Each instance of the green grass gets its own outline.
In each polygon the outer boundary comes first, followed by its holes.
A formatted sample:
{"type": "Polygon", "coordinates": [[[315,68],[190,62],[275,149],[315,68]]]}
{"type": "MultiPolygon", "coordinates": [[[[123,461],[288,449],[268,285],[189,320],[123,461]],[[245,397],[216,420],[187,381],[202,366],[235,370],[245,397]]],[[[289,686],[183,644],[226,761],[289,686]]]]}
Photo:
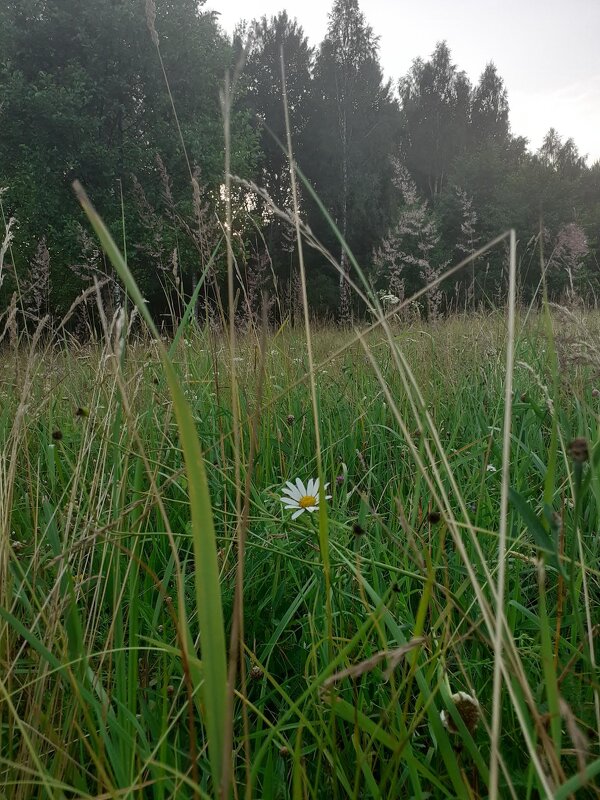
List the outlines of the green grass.
{"type": "MultiPolygon", "coordinates": [[[[488,577],[497,575],[506,322],[499,313],[393,330],[391,338],[372,331],[363,344],[332,328],[312,331],[323,468],[333,496],[327,505],[331,586],[327,597],[316,515],[305,514],[293,523],[278,498],[285,480],[317,476],[317,452],[303,335],[286,327],[266,339],[264,389],[256,390],[262,361],[259,337],[245,336],[235,356],[242,424],[238,456],[244,488],[251,444],[250,420],[259,406],[245,536],[243,616],[245,677],[233,688],[233,747],[223,753],[217,708],[227,701],[206,690],[219,638],[229,634],[234,608],[238,525],[229,354],[226,340],[189,329],[178,343],[166,373],[156,343],[131,337],[121,360],[113,343],[4,350],[0,376],[0,510],[0,785],[6,797],[215,798],[223,757],[231,761],[235,796],[259,798],[488,797],[494,648],[480,598],[497,614],[488,577]],[[193,434],[182,435],[168,370],[178,379],[201,445],[213,518],[220,594],[211,598],[206,577],[210,540],[206,507],[194,521],[190,480],[201,480],[184,467],[193,434]],[[459,689],[477,697],[483,718],[472,735],[454,712],[459,733],[448,733],[439,718],[459,689]],[[347,674],[343,671],[407,644],[393,671],[383,656],[347,674]],[[421,393],[402,376],[401,352],[421,393]],[[213,624],[222,603],[225,628],[216,633],[213,624]]],[[[570,341],[556,369],[544,317],[534,317],[517,329],[505,595],[505,679],[501,694],[500,797],[545,798],[544,781],[556,787],[556,797],[595,797],[600,763],[592,642],[598,659],[597,636],[600,556],[597,427],[600,398],[594,397],[594,367],[579,364],[570,341]],[[565,448],[577,435],[588,438],[591,460],[576,469],[565,448]],[[527,749],[527,734],[543,776],[527,749]],[[550,508],[562,518],[562,527],[551,520],[550,508]],[[555,419],[557,457],[551,455],[555,419]]],[[[589,315],[585,327],[589,343],[598,342],[598,316],[589,315]]],[[[567,338],[563,320],[555,324],[559,347],[567,338]]]]}

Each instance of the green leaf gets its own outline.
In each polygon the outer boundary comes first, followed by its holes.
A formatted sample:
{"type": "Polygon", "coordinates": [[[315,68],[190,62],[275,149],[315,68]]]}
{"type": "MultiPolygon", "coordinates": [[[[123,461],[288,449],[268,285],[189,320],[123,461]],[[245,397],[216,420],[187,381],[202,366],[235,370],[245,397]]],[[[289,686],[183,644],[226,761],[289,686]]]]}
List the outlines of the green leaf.
{"type": "MultiPolygon", "coordinates": [[[[225,636],[215,532],[207,478],[202,452],[192,412],[183,392],[173,365],[162,343],[145,301],[123,257],[106,227],[79,183],[75,182],[74,189],[108,257],[124,283],[130,296],[158,342],[158,349],[171,394],[185,463],[188,482],[195,563],[195,592],[201,639],[203,676],[202,697],[205,712],[203,721],[207,731],[212,776],[215,787],[219,786],[221,781],[227,696],[227,666],[225,636]]],[[[186,642],[191,643],[193,639],[186,620],[180,620],[185,627],[186,642]]],[[[191,680],[199,682],[199,670],[192,669],[191,680]]]]}
{"type": "Polygon", "coordinates": [[[510,487],[509,492],[510,502],[517,512],[525,524],[535,543],[539,550],[546,554],[548,563],[556,568],[563,576],[566,580],[566,574],[558,555],[557,541],[548,533],[539,517],[535,513],[525,499],[514,489],[510,487]]]}

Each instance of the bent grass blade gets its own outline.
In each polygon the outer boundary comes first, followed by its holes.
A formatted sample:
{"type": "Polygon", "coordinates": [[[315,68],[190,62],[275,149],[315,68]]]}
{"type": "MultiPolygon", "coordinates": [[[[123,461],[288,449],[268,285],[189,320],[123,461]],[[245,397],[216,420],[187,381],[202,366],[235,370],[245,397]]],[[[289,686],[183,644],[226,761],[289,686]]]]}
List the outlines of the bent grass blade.
{"type": "MultiPolygon", "coordinates": [[[[132,274],[106,226],[96,211],[80,183],[75,181],[73,188],[102,246],[159,346],[159,353],[172,398],[187,473],[195,564],[194,572],[196,605],[200,628],[203,684],[201,693],[212,775],[215,788],[219,785],[224,755],[223,750],[226,701],[227,667],[224,625],[214,524],[204,460],[192,413],[185,397],[169,355],[163,345],[146,303],[132,274]]],[[[186,629],[188,648],[193,641],[186,617],[182,622],[186,629]]],[[[198,681],[198,672],[192,671],[192,680],[198,681]]]]}

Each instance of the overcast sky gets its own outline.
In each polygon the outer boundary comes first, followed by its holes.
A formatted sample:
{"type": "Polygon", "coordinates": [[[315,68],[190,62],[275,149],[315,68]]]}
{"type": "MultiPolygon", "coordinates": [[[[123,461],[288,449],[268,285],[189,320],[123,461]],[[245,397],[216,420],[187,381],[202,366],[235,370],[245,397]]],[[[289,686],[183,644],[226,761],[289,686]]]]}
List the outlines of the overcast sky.
{"type": "MultiPolygon", "coordinates": [[[[455,62],[475,83],[488,61],[493,60],[508,89],[512,129],[515,134],[527,136],[534,151],[540,146],[544,135],[552,125],[564,138],[573,137],[581,153],[589,155],[588,164],[600,158],[600,0],[362,0],[361,7],[369,23],[380,38],[380,58],[385,74],[395,82],[409,70],[413,58],[430,56],[438,40],[447,40],[455,62]]],[[[324,36],[332,0],[207,0],[205,8],[219,10],[221,25],[230,35],[239,20],[275,14],[284,8],[301,23],[311,43],[316,46],[324,36]]]]}

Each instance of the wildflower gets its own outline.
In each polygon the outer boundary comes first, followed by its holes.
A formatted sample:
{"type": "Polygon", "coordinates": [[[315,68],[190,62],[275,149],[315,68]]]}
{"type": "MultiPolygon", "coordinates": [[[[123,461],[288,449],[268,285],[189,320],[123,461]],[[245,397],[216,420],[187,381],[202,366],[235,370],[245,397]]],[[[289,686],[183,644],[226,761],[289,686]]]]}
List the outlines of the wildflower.
{"type": "Polygon", "coordinates": [[[589,459],[589,453],[587,440],[583,437],[579,437],[571,441],[569,445],[568,444],[567,452],[574,462],[579,463],[583,463],[589,459]]]}
{"type": "MultiPolygon", "coordinates": [[[[318,509],[319,503],[319,479],[309,479],[306,485],[298,478],[295,484],[290,481],[286,482],[286,486],[282,490],[283,494],[281,500],[289,510],[296,509],[292,515],[292,521],[298,517],[305,511],[313,512],[318,509]]],[[[326,490],[329,484],[325,484],[324,489],[326,490]]],[[[331,499],[330,494],[324,499],[331,499]]]]}
{"type": "Polygon", "coordinates": [[[343,484],[345,480],[345,476],[342,474],[340,474],[336,476],[336,484],[339,486],[343,485],[343,484]]]}
{"type": "Polygon", "coordinates": [[[497,471],[497,469],[494,465],[490,464],[488,464],[486,468],[487,471],[493,473],[497,471]]]}
{"type": "MultiPolygon", "coordinates": [[[[451,696],[450,700],[455,706],[468,731],[473,733],[479,721],[480,715],[480,705],[476,698],[462,691],[459,691],[451,696]]],[[[454,720],[446,710],[442,710],[440,716],[442,723],[451,733],[458,733],[454,720]]]]}
{"type": "Polygon", "coordinates": [[[295,416],[293,414],[289,414],[286,419],[288,425],[292,425],[293,424],[295,420],[295,416]]]}

